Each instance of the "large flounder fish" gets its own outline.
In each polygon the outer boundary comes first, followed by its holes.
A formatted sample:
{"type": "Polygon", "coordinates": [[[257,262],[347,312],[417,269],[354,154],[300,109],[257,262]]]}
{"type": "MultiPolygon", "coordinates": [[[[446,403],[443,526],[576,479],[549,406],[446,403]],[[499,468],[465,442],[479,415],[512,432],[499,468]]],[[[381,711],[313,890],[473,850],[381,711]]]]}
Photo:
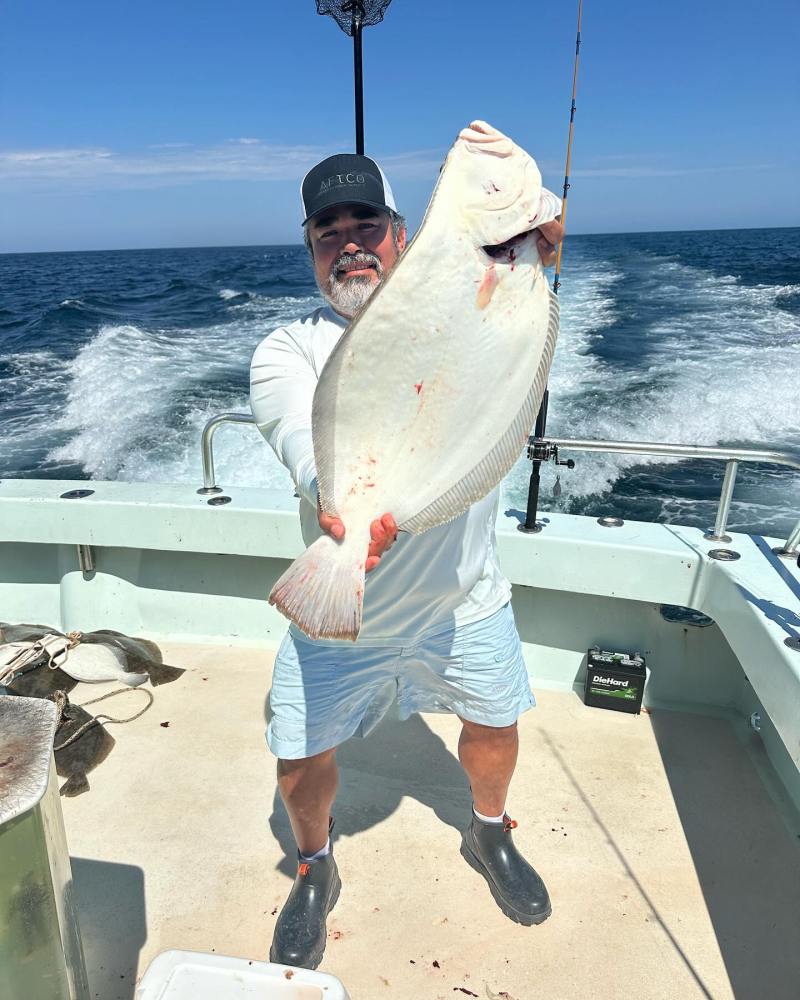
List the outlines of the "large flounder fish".
{"type": "Polygon", "coordinates": [[[323,535],[296,560],[274,586],[268,600],[312,638],[357,639],[360,627],[371,521],[390,511],[400,529],[416,534],[454,518],[493,489],[511,468],[524,447],[542,400],[558,332],[558,301],[547,285],[533,230],[557,216],[561,202],[542,188],[541,175],[533,159],[510,139],[484,122],[476,121],[460,133],[448,156],[419,231],[388,277],[339,340],[322,371],[313,399],[312,432],[322,511],[341,518],[347,531],[342,542],[323,535]]]}

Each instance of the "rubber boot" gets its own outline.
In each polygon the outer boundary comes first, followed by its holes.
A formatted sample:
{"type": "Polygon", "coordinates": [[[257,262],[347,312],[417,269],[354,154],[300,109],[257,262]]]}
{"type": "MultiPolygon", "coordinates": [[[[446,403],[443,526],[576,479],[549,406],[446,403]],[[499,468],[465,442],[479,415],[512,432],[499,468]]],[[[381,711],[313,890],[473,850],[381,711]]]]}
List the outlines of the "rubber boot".
{"type": "Polygon", "coordinates": [[[516,922],[528,926],[541,923],[551,914],[552,910],[548,892],[541,878],[519,852],[513,842],[511,832],[518,824],[506,815],[503,823],[485,823],[473,814],[472,821],[462,837],[461,854],[470,865],[486,879],[493,897],[503,913],[516,922]]]}
{"type": "Polygon", "coordinates": [[[298,852],[298,872],[287,900],[278,917],[269,956],[271,962],[314,970],[320,964],[325,950],[327,935],[326,918],[338,900],[341,883],[332,851],[317,861],[305,862],[298,852]]]}

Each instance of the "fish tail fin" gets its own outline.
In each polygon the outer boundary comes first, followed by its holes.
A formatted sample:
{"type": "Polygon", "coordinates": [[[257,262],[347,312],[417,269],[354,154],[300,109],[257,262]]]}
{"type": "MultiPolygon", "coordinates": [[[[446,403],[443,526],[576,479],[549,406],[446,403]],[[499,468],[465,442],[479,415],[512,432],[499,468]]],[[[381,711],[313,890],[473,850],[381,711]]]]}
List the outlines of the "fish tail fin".
{"type": "Polygon", "coordinates": [[[318,539],[300,556],[295,560],[274,586],[269,596],[269,602],[313,639],[327,638],[356,640],[361,627],[367,543],[348,533],[340,543],[326,535],[318,539]]]}

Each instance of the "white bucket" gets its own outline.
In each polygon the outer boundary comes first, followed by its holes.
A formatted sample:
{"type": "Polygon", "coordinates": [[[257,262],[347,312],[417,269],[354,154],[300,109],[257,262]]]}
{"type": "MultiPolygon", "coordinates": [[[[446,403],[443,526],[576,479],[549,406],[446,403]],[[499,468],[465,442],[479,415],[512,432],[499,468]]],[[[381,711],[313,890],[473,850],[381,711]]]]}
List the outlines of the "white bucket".
{"type": "Polygon", "coordinates": [[[150,964],[136,991],[135,1000],[244,1000],[251,997],[260,1000],[350,1000],[348,993],[336,977],[319,972],[238,958],[173,950],[158,955],[150,964]]]}

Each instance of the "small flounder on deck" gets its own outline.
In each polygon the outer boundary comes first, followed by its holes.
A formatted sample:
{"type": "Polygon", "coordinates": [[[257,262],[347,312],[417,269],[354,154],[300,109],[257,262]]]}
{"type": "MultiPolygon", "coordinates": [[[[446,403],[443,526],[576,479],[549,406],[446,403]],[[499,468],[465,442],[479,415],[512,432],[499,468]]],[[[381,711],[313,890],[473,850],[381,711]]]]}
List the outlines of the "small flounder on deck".
{"type": "Polygon", "coordinates": [[[321,509],[342,519],[347,533],[341,542],[324,535],[296,560],[273,588],[269,600],[311,637],[356,639],[360,629],[370,522],[389,511],[400,529],[416,534],[457,517],[497,485],[521,453],[541,402],[558,333],[558,305],[544,274],[533,228],[557,218],[560,200],[542,188],[538,167],[527,153],[485,122],[476,121],[461,132],[449,153],[419,232],[394,268],[338,342],[320,375],[313,402],[312,427],[321,509]],[[370,455],[369,468],[360,456],[370,455]]]}

